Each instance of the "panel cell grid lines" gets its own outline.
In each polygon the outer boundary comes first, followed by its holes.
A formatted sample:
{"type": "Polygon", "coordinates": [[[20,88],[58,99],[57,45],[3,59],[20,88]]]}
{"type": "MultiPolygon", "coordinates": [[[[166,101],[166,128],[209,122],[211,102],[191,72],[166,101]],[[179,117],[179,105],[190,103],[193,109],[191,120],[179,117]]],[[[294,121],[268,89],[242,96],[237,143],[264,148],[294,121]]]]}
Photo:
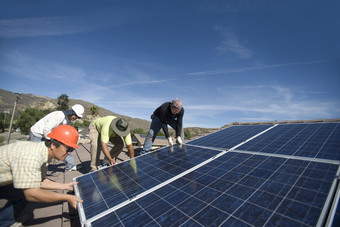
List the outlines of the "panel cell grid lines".
{"type": "Polygon", "coordinates": [[[274,125],[248,125],[244,126],[232,126],[216,132],[189,142],[188,144],[201,146],[208,147],[222,148],[229,149],[241,143],[263,131],[273,126],[274,125]]]}
{"type": "Polygon", "coordinates": [[[278,125],[267,132],[260,135],[252,140],[237,148],[240,150],[279,154],[323,159],[336,160],[340,160],[340,123],[315,123],[313,124],[296,124],[278,125]]]}
{"type": "MultiPolygon", "coordinates": [[[[338,123],[314,123],[308,124],[234,126],[190,142],[186,145],[180,146],[168,147],[74,179],[80,183],[75,186],[75,192],[84,202],[78,206],[81,223],[84,226],[217,226],[320,226],[333,221],[332,211],[338,199],[340,185],[338,179],[340,172],[338,157],[340,136],[338,123]]],[[[336,221],[339,212],[335,216],[336,221]]]]}
{"type": "Polygon", "coordinates": [[[144,192],[178,175],[216,155],[222,151],[205,149],[185,146],[182,148],[177,148],[176,152],[168,147],[157,152],[124,162],[118,165],[114,166],[79,177],[75,179],[78,183],[77,187],[79,192],[80,197],[85,201],[82,204],[83,213],[85,219],[89,219],[116,206],[121,203],[127,201],[144,192]]]}
{"type": "Polygon", "coordinates": [[[306,161],[246,154],[240,154],[236,152],[229,152],[224,155],[170,183],[138,199],[95,220],[90,225],[95,226],[186,226],[190,225],[199,226],[215,225],[221,226],[315,226],[318,220],[332,185],[334,176],[338,170],[338,165],[306,161]]]}

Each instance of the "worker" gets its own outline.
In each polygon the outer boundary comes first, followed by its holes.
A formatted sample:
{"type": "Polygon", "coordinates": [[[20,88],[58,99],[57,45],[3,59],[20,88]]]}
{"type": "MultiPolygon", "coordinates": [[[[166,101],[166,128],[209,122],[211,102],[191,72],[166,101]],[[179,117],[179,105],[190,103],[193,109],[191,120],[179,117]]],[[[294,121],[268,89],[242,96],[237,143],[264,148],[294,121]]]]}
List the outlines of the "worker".
{"type": "MultiPolygon", "coordinates": [[[[84,109],[83,105],[78,104],[74,104],[70,110],[60,111],[55,111],[50,113],[41,119],[37,122],[30,128],[29,135],[29,140],[37,142],[42,141],[49,139],[47,135],[56,127],[59,125],[71,125],[72,121],[74,121],[83,117],[84,109]]],[[[72,153],[65,159],[65,171],[72,171],[81,169],[83,167],[80,165],[76,165],[72,153]]]]}
{"type": "Polygon", "coordinates": [[[161,128],[162,128],[165,135],[168,140],[170,146],[173,146],[173,141],[169,134],[168,129],[168,124],[175,130],[176,134],[176,140],[179,145],[182,145],[184,140],[183,119],[184,113],[184,109],[182,106],[182,102],[177,98],[169,102],[164,103],[155,110],[151,116],[152,122],[144,143],[143,148],[140,154],[144,154],[151,150],[154,141],[157,135],[161,128]]]}
{"type": "Polygon", "coordinates": [[[90,129],[89,134],[91,146],[90,145],[91,159],[91,171],[96,171],[101,164],[100,159],[101,150],[102,150],[109,165],[115,164],[115,160],[124,148],[124,141],[129,152],[130,158],[134,158],[134,149],[132,145],[132,141],[128,121],[122,118],[118,118],[114,116],[106,116],[104,117],[98,118],[90,125],[90,129]],[[114,145],[110,151],[108,147],[108,142],[110,142],[114,145]]]}
{"type": "Polygon", "coordinates": [[[78,182],[62,183],[54,182],[44,177],[46,170],[46,165],[54,159],[60,160],[64,160],[74,149],[79,147],[77,143],[79,135],[76,129],[68,125],[60,125],[53,129],[48,135],[49,140],[42,142],[20,141],[6,145],[0,147],[0,199],[5,199],[9,202],[0,211],[1,226],[8,226],[16,222],[25,222],[22,219],[24,209],[28,202],[27,201],[35,202],[52,203],[66,201],[76,210],[76,204],[83,201],[76,196],[69,194],[58,193],[50,190],[67,190],[72,191],[74,186],[78,182]]]}

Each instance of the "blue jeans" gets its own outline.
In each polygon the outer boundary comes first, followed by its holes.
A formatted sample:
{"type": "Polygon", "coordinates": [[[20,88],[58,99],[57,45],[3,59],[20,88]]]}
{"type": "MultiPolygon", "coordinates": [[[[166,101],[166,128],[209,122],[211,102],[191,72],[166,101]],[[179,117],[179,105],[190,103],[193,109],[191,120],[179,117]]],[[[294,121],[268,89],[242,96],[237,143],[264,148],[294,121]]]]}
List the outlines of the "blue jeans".
{"type": "MultiPolygon", "coordinates": [[[[154,116],[154,118],[152,120],[151,125],[143,145],[143,151],[150,151],[153,143],[158,133],[162,127],[162,123],[160,119],[156,116],[154,116]]],[[[176,121],[174,121],[168,124],[171,126],[175,131],[176,129],[176,121]]],[[[181,138],[184,143],[184,132],[183,127],[181,133],[181,138]]]]}
{"type": "Polygon", "coordinates": [[[22,212],[28,203],[26,199],[22,190],[20,189],[15,189],[12,184],[8,185],[2,186],[0,188],[0,199],[6,199],[7,203],[4,207],[0,209],[0,220],[1,226],[9,226],[15,222],[20,216],[22,212]]]}
{"type": "MultiPolygon", "coordinates": [[[[69,170],[75,166],[76,165],[74,161],[74,158],[72,153],[70,153],[66,158],[64,161],[65,165],[66,163],[65,170],[69,170]]],[[[40,137],[33,135],[33,134],[30,130],[29,135],[29,141],[38,142],[44,141],[45,139],[44,137],[40,137]]]]}

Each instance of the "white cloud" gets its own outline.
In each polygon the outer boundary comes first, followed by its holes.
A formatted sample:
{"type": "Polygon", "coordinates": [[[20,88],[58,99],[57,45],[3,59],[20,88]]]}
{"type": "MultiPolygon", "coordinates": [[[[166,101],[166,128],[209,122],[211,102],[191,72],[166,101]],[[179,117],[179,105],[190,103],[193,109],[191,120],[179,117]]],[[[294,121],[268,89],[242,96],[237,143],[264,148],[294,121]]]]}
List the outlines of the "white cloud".
{"type": "Polygon", "coordinates": [[[243,59],[246,58],[250,58],[253,54],[253,53],[250,49],[246,48],[244,44],[242,44],[240,40],[236,37],[234,33],[233,33],[227,29],[219,27],[215,27],[215,30],[221,33],[223,37],[223,39],[220,45],[216,47],[217,51],[223,54],[234,54],[238,57],[243,59]]]}
{"type": "Polygon", "coordinates": [[[84,33],[108,27],[117,27],[127,22],[131,19],[126,12],[126,10],[119,9],[115,8],[105,9],[100,12],[96,11],[90,11],[83,14],[68,16],[44,17],[24,18],[4,19],[0,20],[0,38],[30,37],[60,35],[69,34],[84,33]]]}
{"type": "Polygon", "coordinates": [[[82,69],[71,65],[59,64],[55,62],[48,61],[40,58],[36,58],[33,56],[25,55],[14,51],[2,56],[3,56],[7,64],[4,63],[0,64],[0,70],[6,73],[10,76],[13,75],[26,78],[32,80],[40,81],[52,79],[62,80],[66,80],[70,82],[76,82],[85,77],[87,73],[82,69]]]}
{"type": "Polygon", "coordinates": [[[272,68],[286,67],[290,66],[303,65],[320,64],[325,63],[330,61],[328,60],[318,60],[316,61],[299,62],[285,63],[279,64],[265,65],[261,65],[257,66],[240,68],[234,69],[226,69],[210,70],[206,71],[196,72],[187,73],[186,75],[192,76],[199,75],[210,75],[225,74],[236,73],[251,72],[255,71],[264,70],[272,68]]]}

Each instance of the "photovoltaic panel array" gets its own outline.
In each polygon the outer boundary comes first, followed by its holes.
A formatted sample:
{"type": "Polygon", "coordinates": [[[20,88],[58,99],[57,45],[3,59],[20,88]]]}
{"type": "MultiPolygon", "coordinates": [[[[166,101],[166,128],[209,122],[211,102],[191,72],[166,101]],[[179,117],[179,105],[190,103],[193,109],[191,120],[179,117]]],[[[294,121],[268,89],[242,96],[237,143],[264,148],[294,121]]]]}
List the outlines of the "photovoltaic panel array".
{"type": "MultiPolygon", "coordinates": [[[[340,171],[338,161],[323,159],[320,155],[326,149],[328,155],[339,139],[337,123],[331,124],[291,124],[289,128],[284,125],[233,126],[191,142],[181,147],[166,147],[155,152],[73,179],[79,183],[76,187],[76,194],[85,201],[78,207],[82,226],[205,226],[209,225],[226,226],[321,226],[329,221],[328,215],[339,187],[337,177],[340,171]],[[307,142],[319,147],[308,153],[319,154],[318,159],[304,158],[296,155],[307,142]],[[296,152],[282,155],[276,151],[283,147],[288,147],[289,142],[296,152]],[[208,148],[216,143],[219,148],[225,147],[229,149],[208,148]],[[275,146],[274,141],[285,141],[279,146],[275,146]],[[249,147],[244,146],[251,143],[249,147]]],[[[339,212],[335,212],[335,217],[339,216],[339,212]]]]}
{"type": "Polygon", "coordinates": [[[85,219],[90,219],[99,214],[113,208],[123,202],[130,200],[145,191],[157,186],[199,164],[216,155],[221,152],[217,150],[189,147],[185,146],[180,152],[176,152],[168,147],[160,152],[155,152],[149,155],[145,155],[135,159],[88,174],[76,178],[78,191],[80,196],[84,201],[82,205],[83,215],[85,219]]]}
{"type": "Polygon", "coordinates": [[[267,132],[259,136],[239,147],[237,149],[241,150],[288,155],[315,158],[334,160],[340,160],[340,123],[316,123],[314,124],[294,124],[278,125],[267,132]]]}
{"type": "Polygon", "coordinates": [[[189,142],[188,144],[201,146],[208,147],[222,148],[229,149],[239,144],[256,135],[273,126],[274,125],[248,125],[244,126],[234,126],[227,128],[197,139],[189,142]]]}

